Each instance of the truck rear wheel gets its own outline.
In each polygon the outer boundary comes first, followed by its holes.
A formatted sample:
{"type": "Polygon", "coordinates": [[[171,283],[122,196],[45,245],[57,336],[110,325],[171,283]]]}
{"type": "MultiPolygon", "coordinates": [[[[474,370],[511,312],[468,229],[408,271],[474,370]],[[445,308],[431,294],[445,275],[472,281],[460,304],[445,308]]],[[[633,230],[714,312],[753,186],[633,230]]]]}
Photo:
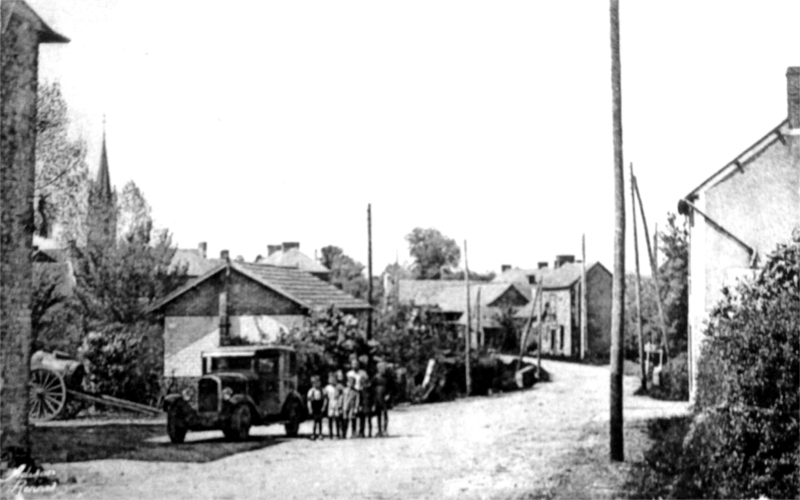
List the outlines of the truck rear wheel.
{"type": "Polygon", "coordinates": [[[286,435],[290,437],[297,437],[302,417],[300,403],[296,400],[292,400],[287,407],[286,412],[287,422],[284,424],[286,435]]]}
{"type": "Polygon", "coordinates": [[[239,404],[234,410],[230,419],[230,424],[228,428],[224,430],[224,434],[228,439],[236,441],[241,441],[248,438],[252,419],[250,407],[246,404],[239,404]]]}

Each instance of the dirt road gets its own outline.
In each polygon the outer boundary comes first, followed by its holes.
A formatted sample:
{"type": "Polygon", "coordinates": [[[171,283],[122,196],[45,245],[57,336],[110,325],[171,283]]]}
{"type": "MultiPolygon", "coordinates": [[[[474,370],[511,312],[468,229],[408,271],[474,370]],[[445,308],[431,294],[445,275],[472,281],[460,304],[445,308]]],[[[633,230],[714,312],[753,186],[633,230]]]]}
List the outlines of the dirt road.
{"type": "MultiPolygon", "coordinates": [[[[392,412],[388,438],[338,441],[279,440],[283,430],[278,427],[253,429],[256,436],[274,435],[276,444],[205,463],[148,462],[127,460],[108,460],[47,466],[61,477],[75,478],[75,483],[62,485],[46,498],[248,499],[253,498],[307,499],[314,498],[499,498],[537,496],[551,490],[560,472],[563,479],[564,458],[578,446],[583,429],[608,419],[609,368],[548,361],[542,364],[552,374],[553,382],[542,384],[529,391],[429,405],[408,407],[392,412]]],[[[636,379],[625,377],[625,421],[685,412],[687,404],[661,402],[633,396],[636,379]]],[[[196,440],[210,439],[208,433],[189,435],[196,440]]],[[[311,424],[304,424],[301,433],[309,434],[311,424]]],[[[166,437],[154,438],[166,442],[166,437]]]]}

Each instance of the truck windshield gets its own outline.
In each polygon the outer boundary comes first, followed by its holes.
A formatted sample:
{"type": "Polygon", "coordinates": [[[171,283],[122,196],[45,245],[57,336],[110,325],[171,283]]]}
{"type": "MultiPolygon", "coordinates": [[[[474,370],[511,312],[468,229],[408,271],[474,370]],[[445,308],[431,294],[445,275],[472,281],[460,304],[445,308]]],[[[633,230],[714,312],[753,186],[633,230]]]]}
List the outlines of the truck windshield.
{"type": "Polygon", "coordinates": [[[211,363],[211,371],[241,370],[245,370],[247,371],[252,370],[252,365],[253,359],[249,357],[230,357],[228,358],[223,357],[219,358],[212,358],[211,363]]]}

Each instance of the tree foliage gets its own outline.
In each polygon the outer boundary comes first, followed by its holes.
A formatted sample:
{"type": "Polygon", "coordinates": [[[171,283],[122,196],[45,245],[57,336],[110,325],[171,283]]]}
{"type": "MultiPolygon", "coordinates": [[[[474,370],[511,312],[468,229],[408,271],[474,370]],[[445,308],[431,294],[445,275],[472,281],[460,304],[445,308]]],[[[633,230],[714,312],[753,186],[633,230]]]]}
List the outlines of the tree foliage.
{"type": "Polygon", "coordinates": [[[170,267],[176,250],[172,245],[170,235],[161,233],[154,242],[149,241],[149,235],[134,233],[125,236],[116,246],[90,245],[79,247],[73,243],[70,248],[73,259],[76,281],[75,294],[81,311],[88,325],[115,323],[131,324],[149,320],[145,312],[147,307],[176,288],[185,281],[185,269],[170,267]]]}
{"type": "Polygon", "coordinates": [[[87,147],[83,140],[70,138],[69,129],[68,108],[59,84],[46,82],[39,86],[37,97],[37,127],[35,193],[34,197],[35,211],[35,230],[38,235],[46,237],[52,236],[56,227],[61,229],[59,236],[62,242],[72,239],[81,241],[85,235],[86,205],[89,185],[86,158],[87,147]]]}
{"type": "Polygon", "coordinates": [[[667,324],[670,352],[674,356],[687,352],[688,342],[688,264],[689,256],[688,229],[686,219],[679,223],[675,214],[671,213],[668,216],[668,225],[665,231],[659,233],[659,247],[665,259],[659,269],[659,276],[661,296],[664,304],[664,313],[667,324]]]}
{"type": "Polygon", "coordinates": [[[117,230],[116,234],[122,239],[135,234],[138,239],[149,240],[153,229],[153,221],[151,213],[151,207],[145,198],[143,193],[132,180],[125,184],[121,194],[117,199],[117,209],[118,213],[117,222],[117,230]]]}
{"type": "Polygon", "coordinates": [[[723,298],[712,312],[699,364],[695,423],[685,441],[680,481],[689,487],[688,496],[725,498],[740,497],[796,498],[800,492],[800,417],[800,341],[800,243],[780,246],[754,281],[740,285],[735,291],[725,289],[723,298]]]}
{"type": "Polygon", "coordinates": [[[409,251],[414,261],[413,271],[416,279],[441,279],[443,275],[448,273],[452,274],[452,269],[457,267],[460,261],[460,249],[454,240],[445,236],[438,230],[433,228],[425,229],[416,227],[405,238],[409,245],[409,251]]]}
{"type": "Polygon", "coordinates": [[[364,275],[364,270],[365,266],[344,253],[342,249],[336,246],[329,245],[321,249],[322,260],[322,264],[331,271],[330,280],[331,283],[357,298],[365,299],[367,295],[368,283],[367,279],[364,275]]]}

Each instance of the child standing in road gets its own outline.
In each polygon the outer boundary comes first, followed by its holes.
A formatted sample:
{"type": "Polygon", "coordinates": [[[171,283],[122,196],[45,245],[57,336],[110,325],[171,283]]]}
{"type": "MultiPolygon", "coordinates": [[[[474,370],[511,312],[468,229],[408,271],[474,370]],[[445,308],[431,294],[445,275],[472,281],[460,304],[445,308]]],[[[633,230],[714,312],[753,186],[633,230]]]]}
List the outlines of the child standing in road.
{"type": "Polygon", "coordinates": [[[339,397],[340,397],[339,391],[336,386],[336,379],[335,375],[332,371],[328,377],[328,383],[323,390],[325,398],[324,412],[328,418],[329,438],[334,439],[334,427],[337,427],[337,436],[339,435],[338,422],[339,397]]]}
{"type": "Polygon", "coordinates": [[[321,383],[319,376],[312,376],[311,380],[312,386],[307,395],[308,410],[313,420],[312,440],[322,438],[322,419],[324,403],[325,404],[324,395],[320,387],[321,383]]]}
{"type": "Polygon", "coordinates": [[[388,424],[388,402],[389,396],[387,388],[386,367],[383,363],[379,364],[377,373],[373,379],[372,384],[373,402],[377,419],[378,426],[377,435],[378,437],[386,435],[388,424]]]}
{"type": "Polygon", "coordinates": [[[337,437],[342,438],[346,438],[346,430],[344,416],[344,396],[346,388],[345,386],[343,373],[341,371],[337,373],[336,387],[338,392],[338,397],[336,411],[337,437]]]}
{"type": "Polygon", "coordinates": [[[357,423],[356,416],[359,404],[359,393],[354,389],[355,379],[348,377],[347,384],[343,396],[343,420],[344,422],[343,437],[346,438],[348,428],[352,421],[352,433],[351,437],[356,435],[357,429],[357,423]]]}

